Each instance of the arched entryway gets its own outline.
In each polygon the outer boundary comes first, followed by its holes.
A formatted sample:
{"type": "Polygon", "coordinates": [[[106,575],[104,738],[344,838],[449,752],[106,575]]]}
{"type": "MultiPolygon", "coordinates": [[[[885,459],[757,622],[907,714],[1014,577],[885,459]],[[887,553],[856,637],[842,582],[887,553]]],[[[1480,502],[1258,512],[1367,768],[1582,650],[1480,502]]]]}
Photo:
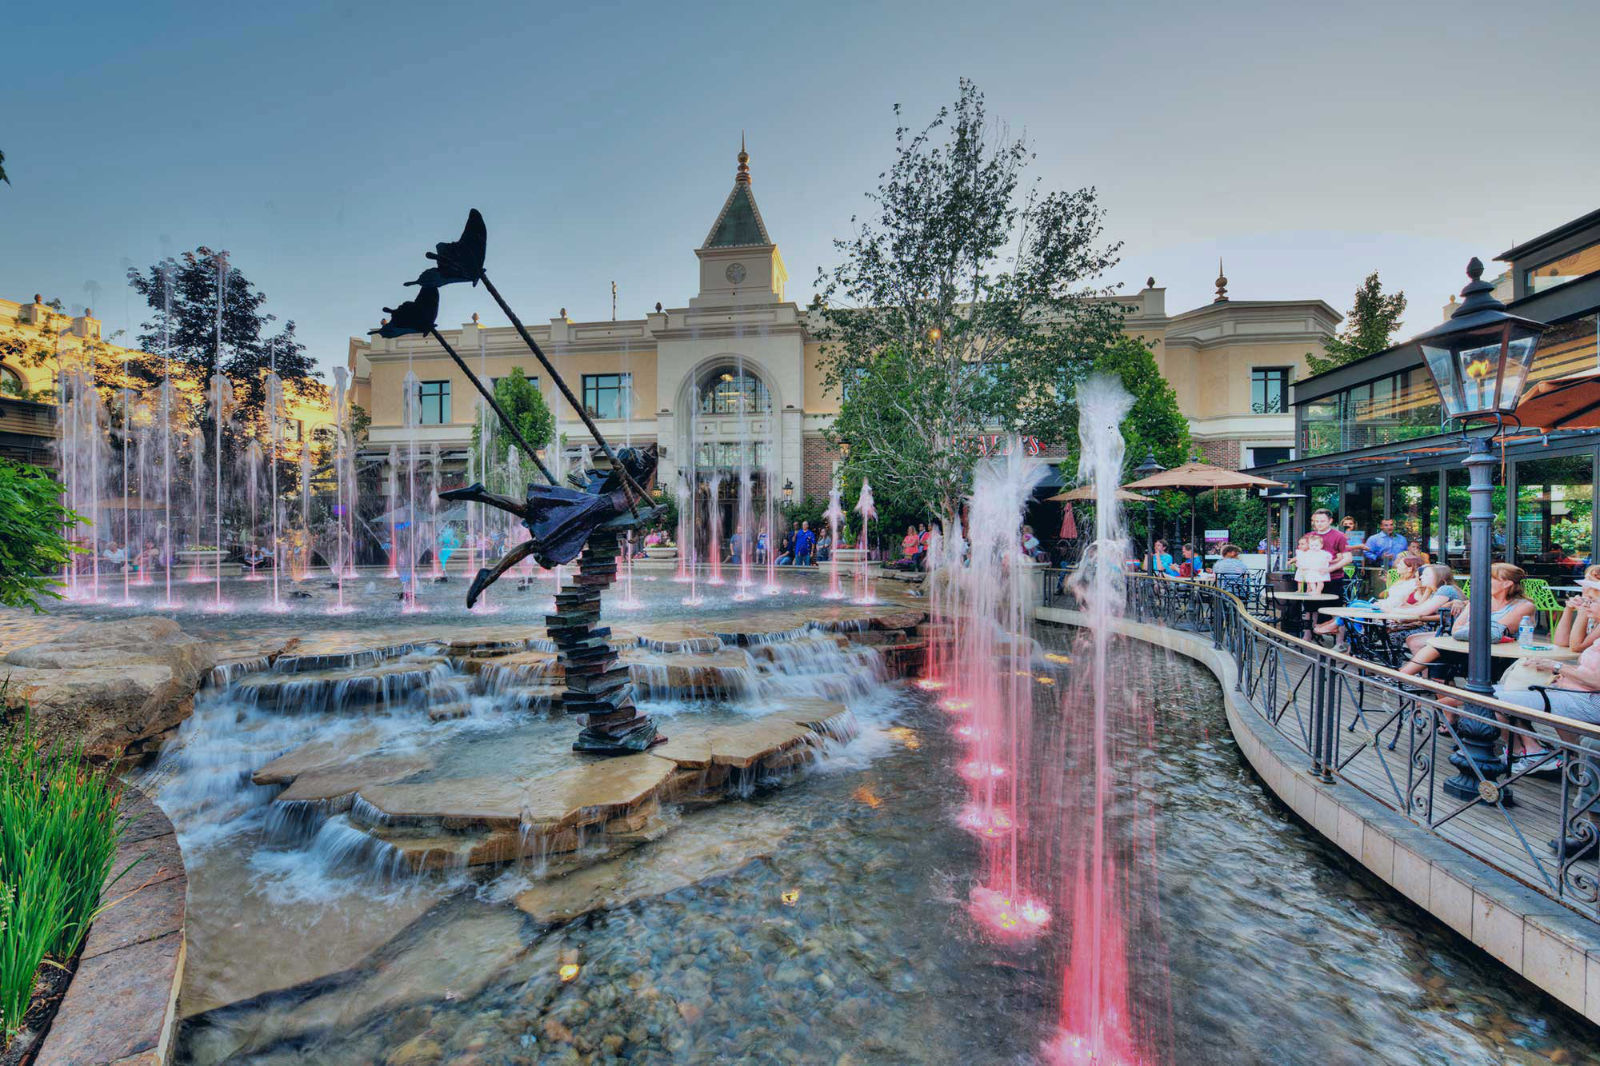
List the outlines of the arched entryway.
{"type": "MultiPolygon", "coordinates": [[[[685,381],[679,398],[678,447],[680,475],[691,485],[695,496],[696,536],[704,547],[711,532],[713,507],[719,543],[725,546],[729,535],[742,525],[740,517],[741,488],[748,477],[752,536],[765,527],[769,492],[783,480],[776,474],[778,430],[775,414],[779,407],[770,378],[756,363],[740,355],[720,355],[701,364],[685,381]]],[[[782,501],[772,500],[775,509],[782,501]]]]}

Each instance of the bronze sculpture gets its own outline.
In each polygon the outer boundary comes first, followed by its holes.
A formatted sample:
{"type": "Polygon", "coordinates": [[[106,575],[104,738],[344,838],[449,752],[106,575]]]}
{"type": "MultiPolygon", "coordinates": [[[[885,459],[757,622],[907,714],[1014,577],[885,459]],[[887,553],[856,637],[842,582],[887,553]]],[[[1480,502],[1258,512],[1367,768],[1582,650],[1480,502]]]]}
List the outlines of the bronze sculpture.
{"type": "Polygon", "coordinates": [[[489,404],[521,449],[532,459],[548,484],[529,483],[524,501],[492,493],[479,484],[439,493],[441,499],[482,503],[519,516],[530,537],[488,568],[480,569],[468,592],[469,609],[487,587],[529,555],[548,568],[578,560],[578,572],[572,584],[557,591],[555,613],[546,616],[547,630],[557,647],[564,674],[563,710],[585,719],[574,750],[603,754],[637,753],[665,740],[648,715],[636,709],[628,667],[620,663],[608,629],[599,627],[601,592],[615,580],[620,541],[628,531],[659,515],[663,508],[651,505],[647,486],[653,481],[657,460],[654,448],[613,450],[556,370],[483,271],[488,230],[479,211],[472,209],[459,241],[439,243],[428,257],[437,263],[407,285],[419,285],[418,296],[386,311],[391,317],[372,333],[392,338],[416,333],[436,339],[489,404]],[[610,463],[609,471],[591,471],[572,488],[560,485],[490,392],[436,329],[440,286],[481,280],[571,405],[576,409],[610,463]]]}

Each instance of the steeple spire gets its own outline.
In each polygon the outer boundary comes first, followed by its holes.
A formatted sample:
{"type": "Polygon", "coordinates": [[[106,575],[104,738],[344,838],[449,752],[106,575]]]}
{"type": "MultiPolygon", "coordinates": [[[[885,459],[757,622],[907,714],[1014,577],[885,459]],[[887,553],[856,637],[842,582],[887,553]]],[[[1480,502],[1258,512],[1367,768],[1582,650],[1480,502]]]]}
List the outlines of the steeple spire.
{"type": "Polygon", "coordinates": [[[751,180],[748,163],[749,157],[745,145],[745,135],[742,129],[741,134],[741,147],[737,158],[738,164],[736,178],[736,183],[749,184],[751,180]]]}
{"type": "Polygon", "coordinates": [[[1215,282],[1216,294],[1213,303],[1228,302],[1227,288],[1228,280],[1223,271],[1223,260],[1219,257],[1218,277],[1215,282]]]}

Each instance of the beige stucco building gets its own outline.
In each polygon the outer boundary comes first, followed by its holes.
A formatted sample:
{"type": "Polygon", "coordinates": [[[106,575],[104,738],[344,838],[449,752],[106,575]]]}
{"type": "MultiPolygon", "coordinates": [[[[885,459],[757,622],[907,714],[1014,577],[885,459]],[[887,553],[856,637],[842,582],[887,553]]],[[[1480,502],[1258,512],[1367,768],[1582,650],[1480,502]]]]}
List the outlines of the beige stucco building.
{"type": "MultiPolygon", "coordinates": [[[[733,186],[697,250],[697,288],[686,304],[619,321],[573,322],[563,313],[528,329],[610,440],[660,445],[660,484],[671,485],[695,455],[698,470],[737,468],[740,440],[753,440],[753,466],[765,468],[770,449],[773,489],[791,488],[794,500],[828,490],[838,461],[821,436],[838,410],[838,398],[826,391],[818,364],[824,357],[805,310],[789,297],[783,259],[755,201],[746,155],[741,152],[733,186]]],[[[1126,329],[1150,342],[1202,448],[1214,460],[1238,467],[1286,458],[1295,434],[1288,385],[1305,373],[1305,353],[1319,349],[1340,316],[1323,301],[1234,301],[1225,296],[1225,279],[1219,279],[1219,299],[1205,307],[1168,315],[1164,290],[1152,283],[1121,301],[1131,307],[1126,329]]],[[[351,339],[348,356],[356,401],[372,415],[368,451],[379,454],[411,437],[403,421],[403,382],[409,372],[418,376],[422,396],[422,424],[414,431],[423,448],[436,444],[458,471],[469,447],[478,398],[470,383],[431,338],[351,339]]],[[[512,328],[485,328],[471,322],[441,332],[487,384],[517,368],[536,380],[574,451],[589,435],[512,328]]]]}

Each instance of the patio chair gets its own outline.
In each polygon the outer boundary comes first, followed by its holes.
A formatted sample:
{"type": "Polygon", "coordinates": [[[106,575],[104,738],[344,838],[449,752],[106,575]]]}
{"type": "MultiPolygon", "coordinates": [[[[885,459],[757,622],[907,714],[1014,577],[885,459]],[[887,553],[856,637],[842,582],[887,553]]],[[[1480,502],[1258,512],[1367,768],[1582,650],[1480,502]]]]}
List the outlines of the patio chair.
{"type": "Polygon", "coordinates": [[[1546,630],[1553,633],[1562,609],[1555,593],[1550,590],[1547,580],[1527,577],[1523,582],[1524,595],[1534,604],[1537,612],[1544,616],[1546,630]]]}

